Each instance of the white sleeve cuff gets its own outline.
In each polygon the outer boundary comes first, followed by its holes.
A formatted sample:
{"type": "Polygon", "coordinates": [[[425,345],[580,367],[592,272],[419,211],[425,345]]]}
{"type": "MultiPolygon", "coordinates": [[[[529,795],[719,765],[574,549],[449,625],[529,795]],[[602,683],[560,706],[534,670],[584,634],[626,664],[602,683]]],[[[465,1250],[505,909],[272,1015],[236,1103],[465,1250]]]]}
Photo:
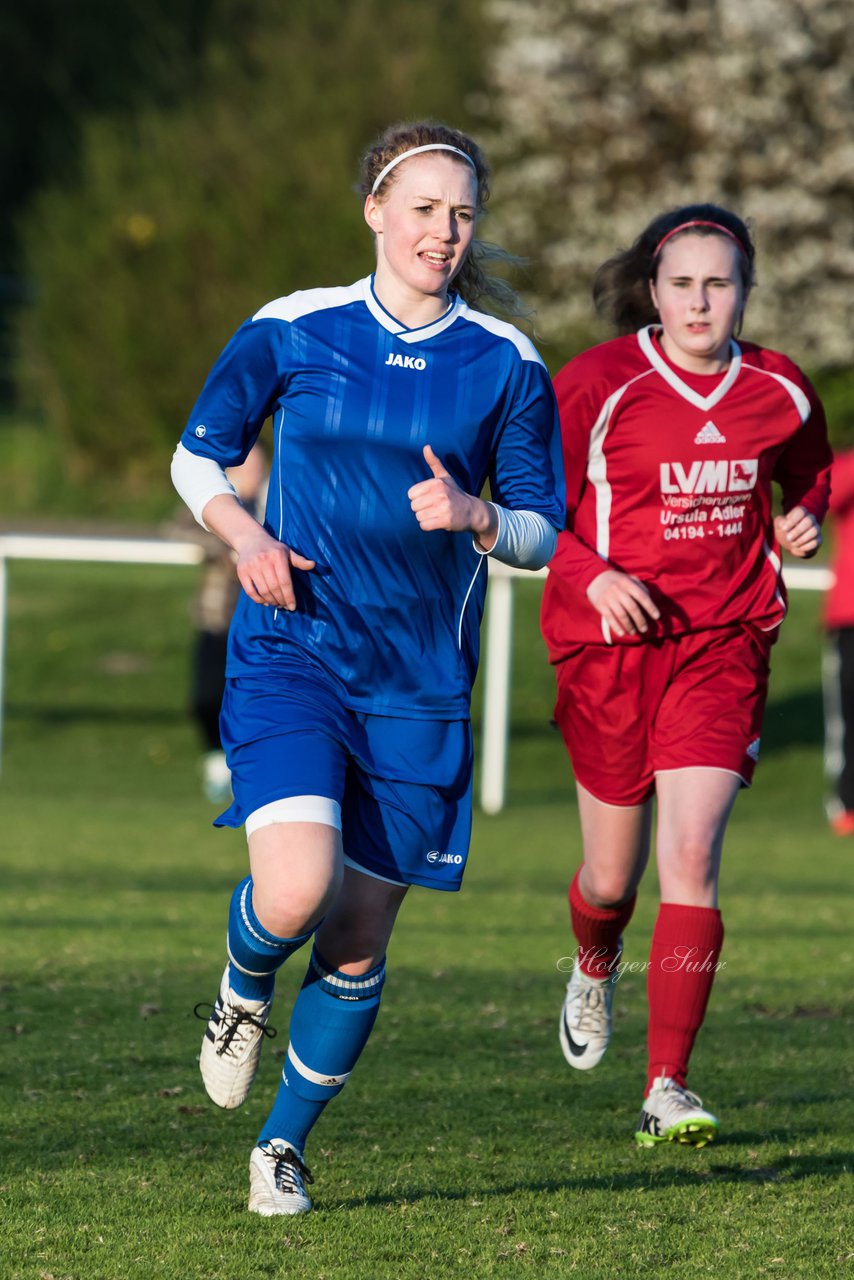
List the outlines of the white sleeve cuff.
{"type": "Polygon", "coordinates": [[[172,458],[171,473],[172,482],[179,495],[191,511],[195,519],[203,528],[208,529],[202,518],[203,509],[213,497],[223,494],[237,495],[224,470],[215,460],[196,455],[179,443],[172,458]]]}
{"type": "Polygon", "coordinates": [[[540,513],[524,510],[511,510],[490,502],[498,517],[498,530],[494,546],[487,552],[473,537],[473,544],[477,552],[517,568],[536,570],[545,566],[552,559],[557,547],[557,532],[540,513]]]}

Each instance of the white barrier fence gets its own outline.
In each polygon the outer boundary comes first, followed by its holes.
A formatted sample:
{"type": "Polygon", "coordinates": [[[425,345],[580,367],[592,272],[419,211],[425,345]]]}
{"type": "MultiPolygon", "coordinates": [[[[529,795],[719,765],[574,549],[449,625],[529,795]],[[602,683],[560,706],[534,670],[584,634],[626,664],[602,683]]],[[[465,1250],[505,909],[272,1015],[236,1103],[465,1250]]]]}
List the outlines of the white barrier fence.
{"type": "Polygon", "coordinates": [[[7,618],[8,612],[8,561],[12,559],[114,563],[156,565],[198,565],[204,557],[201,548],[195,544],[152,539],[81,537],[54,535],[0,534],[0,771],[2,767],[3,732],[4,722],[7,618]]]}
{"type": "MultiPolygon", "coordinates": [[[[513,588],[515,579],[546,578],[546,569],[534,574],[492,561],[490,569],[483,667],[484,683],[480,802],[484,813],[495,814],[503,808],[505,797],[509,719],[513,618],[513,588]]],[[[0,535],[0,764],[2,768],[8,597],[8,560],[16,559],[163,565],[199,565],[204,555],[195,543],[151,539],[10,534],[0,535]]],[[[787,564],[784,572],[788,588],[826,591],[834,579],[830,569],[787,564]]]]}

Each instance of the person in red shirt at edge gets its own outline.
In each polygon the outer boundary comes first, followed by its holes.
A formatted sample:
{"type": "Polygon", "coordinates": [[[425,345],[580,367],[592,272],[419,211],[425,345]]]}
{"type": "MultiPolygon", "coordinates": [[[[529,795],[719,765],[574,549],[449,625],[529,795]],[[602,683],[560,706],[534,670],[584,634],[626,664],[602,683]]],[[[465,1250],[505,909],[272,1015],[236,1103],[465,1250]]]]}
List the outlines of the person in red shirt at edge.
{"type": "Polygon", "coordinates": [[[582,353],[554,379],[561,416],[567,483],[567,519],[548,573],[541,626],[557,678],[556,719],[570,754],[578,793],[584,859],[568,890],[572,924],[578,946],[560,1022],[560,1042],[569,1065],[584,1070],[599,1063],[610,1039],[613,987],[619,975],[623,933],[630,920],[650,849],[652,796],[657,800],[656,851],[661,895],[648,968],[648,1081],[635,1138],[642,1147],[671,1141],[703,1146],[716,1136],[720,1123],[686,1087],[689,1057],[706,1009],[724,938],[717,889],[724,830],[738,791],[750,783],[757,756],[772,644],[787,609],[779,548],[803,559],[817,552],[828,501],[831,457],[822,407],[810,383],[790,359],[737,338],[754,276],[754,248],[745,222],[728,210],[701,203],[656,216],[630,248],[605,261],[594,278],[594,301],[622,336],[582,353]],[[783,515],[772,517],[772,479],[781,486],[783,515]]]}
{"type": "Polygon", "coordinates": [[[834,792],[826,807],[832,831],[841,836],[854,836],[854,449],[837,454],[833,463],[831,512],[834,528],[833,585],[826,596],[824,608],[824,624],[828,632],[823,664],[825,712],[825,755],[826,771],[834,792]]]}

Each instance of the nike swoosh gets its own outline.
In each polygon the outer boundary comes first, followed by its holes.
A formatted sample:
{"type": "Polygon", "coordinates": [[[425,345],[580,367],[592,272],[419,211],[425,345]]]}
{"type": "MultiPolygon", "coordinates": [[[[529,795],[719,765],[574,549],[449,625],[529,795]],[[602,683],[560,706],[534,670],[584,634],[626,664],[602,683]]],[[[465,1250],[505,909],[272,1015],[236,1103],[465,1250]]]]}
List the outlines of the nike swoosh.
{"type": "Polygon", "coordinates": [[[564,1010],[563,1017],[563,1026],[567,1041],[572,1055],[579,1057],[586,1053],[587,1044],[580,1045],[572,1038],[567,1019],[566,1010],[564,1010]]]}

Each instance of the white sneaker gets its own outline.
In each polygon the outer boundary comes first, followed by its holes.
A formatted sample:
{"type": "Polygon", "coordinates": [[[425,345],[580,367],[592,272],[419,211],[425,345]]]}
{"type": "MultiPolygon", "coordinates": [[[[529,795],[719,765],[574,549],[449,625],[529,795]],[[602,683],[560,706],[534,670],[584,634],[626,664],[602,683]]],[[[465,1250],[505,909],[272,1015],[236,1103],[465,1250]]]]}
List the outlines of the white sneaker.
{"type": "Polygon", "coordinates": [[[258,1067],[264,1037],[275,1038],[276,1030],[266,1026],[272,1001],[250,1000],[239,996],[228,985],[228,966],[226,966],[215,1005],[201,1004],[195,1006],[195,1015],[208,1021],[200,1056],[200,1068],[205,1088],[212,1101],[222,1108],[231,1109],[239,1107],[246,1099],[258,1067]],[[199,1010],[210,1010],[210,1015],[200,1014],[199,1010]]]}
{"type": "Polygon", "coordinates": [[[610,975],[604,978],[593,978],[583,973],[576,958],[560,1018],[559,1035],[562,1051],[568,1063],[576,1069],[587,1070],[596,1066],[605,1054],[611,1036],[613,995],[617,977],[617,965],[623,952],[619,951],[610,975]]]}
{"type": "Polygon", "coordinates": [[[254,1149],[250,1159],[250,1190],[248,1210],[263,1216],[294,1215],[309,1212],[313,1205],[305,1189],[305,1183],[313,1183],[313,1178],[298,1152],[283,1139],[262,1140],[254,1149]]]}
{"type": "Polygon", "coordinates": [[[701,1147],[713,1141],[719,1132],[719,1120],[702,1107],[702,1100],[669,1077],[661,1076],[656,1079],[642,1107],[635,1137],[636,1145],[650,1147],[666,1141],[701,1147]]]}

